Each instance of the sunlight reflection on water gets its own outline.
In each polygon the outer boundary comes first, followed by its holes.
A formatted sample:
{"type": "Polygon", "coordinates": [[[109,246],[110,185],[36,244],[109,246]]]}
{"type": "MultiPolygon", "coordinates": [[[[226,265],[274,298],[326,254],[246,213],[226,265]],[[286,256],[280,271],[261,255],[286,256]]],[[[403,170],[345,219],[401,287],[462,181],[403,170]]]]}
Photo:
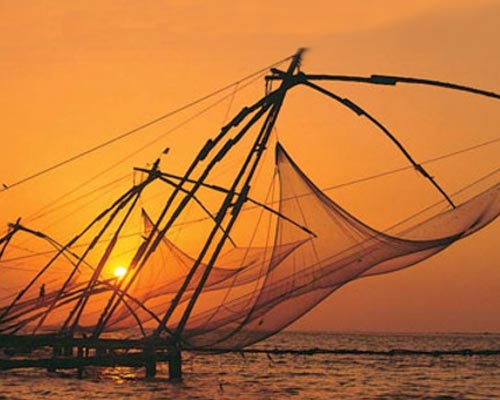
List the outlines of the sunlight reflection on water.
{"type": "MultiPolygon", "coordinates": [[[[159,364],[157,378],[145,380],[143,369],[123,368],[87,368],[84,379],[77,379],[74,371],[49,373],[44,370],[19,370],[0,373],[0,399],[18,399],[63,398],[68,400],[99,399],[255,399],[407,399],[500,399],[500,355],[447,355],[436,357],[425,355],[399,355],[395,356],[334,354],[300,355],[281,354],[268,356],[264,354],[231,354],[217,355],[184,353],[184,381],[173,384],[166,379],[167,371],[165,364],[159,364]]],[[[393,349],[424,350],[488,349],[497,350],[500,346],[500,335],[405,335],[282,333],[255,347],[269,349],[279,348],[298,349],[314,348],[372,350],[383,351],[393,349]]]]}

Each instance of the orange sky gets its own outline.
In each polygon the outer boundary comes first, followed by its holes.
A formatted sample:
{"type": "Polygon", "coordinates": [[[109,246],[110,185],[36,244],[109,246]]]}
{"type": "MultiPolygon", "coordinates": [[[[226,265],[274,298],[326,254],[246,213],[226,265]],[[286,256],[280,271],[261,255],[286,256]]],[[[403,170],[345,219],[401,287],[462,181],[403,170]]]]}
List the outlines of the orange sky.
{"type": "MultiPolygon", "coordinates": [[[[294,52],[300,46],[310,47],[302,67],[309,72],[364,74],[380,73],[426,77],[458,82],[499,92],[500,53],[498,49],[500,6],[496,1],[425,0],[417,2],[385,1],[342,2],[338,1],[151,1],[29,1],[9,2],[0,0],[1,26],[0,45],[0,106],[2,110],[2,145],[0,149],[0,182],[9,184],[179,106],[294,52]]],[[[499,222],[419,266],[391,275],[368,279],[347,285],[296,324],[297,328],[386,331],[500,331],[500,254],[497,246],[500,229],[499,222]]],[[[414,93],[403,88],[394,94],[386,89],[337,86],[343,93],[353,96],[389,124],[418,159],[427,159],[498,137],[498,103],[462,96],[447,95],[431,89],[414,93]]],[[[321,188],[375,172],[406,165],[385,140],[356,135],[355,121],[333,110],[311,94],[292,94],[277,127],[282,141],[321,188]],[[319,115],[310,119],[307,114],[314,109],[319,115]],[[330,127],[333,118],[342,125],[330,127]],[[305,136],[309,139],[307,149],[302,144],[305,136]],[[359,158],[360,148],[367,153],[359,158]]],[[[0,224],[30,214],[98,171],[107,163],[114,163],[145,141],[151,140],[159,130],[138,137],[23,186],[0,194],[0,224]]],[[[461,169],[446,163],[432,171],[451,192],[459,188],[463,180],[472,179],[498,167],[499,144],[484,150],[476,159],[462,158],[461,169]]],[[[390,203],[374,194],[372,206],[366,207],[366,198],[351,191],[328,192],[344,206],[382,228],[390,219],[386,213],[394,213],[393,221],[416,209],[390,203]]],[[[182,137],[159,143],[127,161],[107,176],[108,180],[154,159],[165,144],[195,149],[204,139],[194,136],[193,143],[182,137]]],[[[422,207],[437,198],[426,190],[412,207],[422,207]]],[[[71,228],[63,223],[52,227],[59,236],[71,228]]],[[[398,183],[408,197],[418,189],[398,183]]],[[[51,229],[47,219],[36,227],[51,229]]],[[[113,196],[101,199],[105,205],[113,196]]]]}

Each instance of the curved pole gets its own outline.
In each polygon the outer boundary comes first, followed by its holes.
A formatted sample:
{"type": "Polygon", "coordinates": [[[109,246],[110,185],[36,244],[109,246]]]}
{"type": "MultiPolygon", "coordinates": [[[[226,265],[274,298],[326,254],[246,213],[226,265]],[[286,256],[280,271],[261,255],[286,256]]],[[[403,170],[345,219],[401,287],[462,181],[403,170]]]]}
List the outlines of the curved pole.
{"type": "Polygon", "coordinates": [[[5,235],[1,238],[0,239],[0,244],[3,244],[1,249],[0,252],[0,261],[2,257],[11,240],[15,233],[19,230],[20,222],[21,218],[18,218],[16,222],[13,224],[9,224],[9,230],[6,235],[5,235]]]}
{"type": "MultiPolygon", "coordinates": [[[[386,75],[381,75],[375,74],[368,77],[343,75],[313,74],[307,74],[301,73],[300,77],[308,81],[334,81],[343,82],[362,83],[380,85],[394,86],[399,83],[425,85],[461,91],[483,96],[498,99],[500,99],[500,94],[468,86],[436,80],[420,78],[386,75]]],[[[281,80],[283,72],[273,68],[274,75],[266,77],[266,80],[270,81],[275,80],[281,80]]]]}
{"type": "MultiPolygon", "coordinates": [[[[250,189],[250,184],[266,146],[287,92],[293,86],[293,75],[300,66],[302,55],[305,49],[299,49],[293,58],[287,70],[286,75],[289,79],[285,79],[277,90],[277,96],[270,105],[270,110],[254,142],[253,149],[247,156],[227,195],[218,212],[218,224],[221,225],[225,217],[228,213],[229,207],[233,207],[226,229],[229,234],[241,210],[242,205],[246,200],[248,192],[250,189]],[[238,185],[242,185],[242,192],[239,196],[234,206],[230,204],[232,200],[238,185]]],[[[218,241],[205,270],[191,298],[184,311],[175,331],[173,339],[174,343],[181,338],[184,328],[199,297],[217,258],[227,238],[227,233],[218,241]]],[[[195,271],[214,240],[216,230],[215,226],[200,253],[197,260],[193,266],[192,271],[195,271]]],[[[161,324],[155,332],[155,336],[159,334],[161,330],[167,323],[173,311],[172,306],[164,316],[161,324]]],[[[177,294],[181,296],[189,283],[188,276],[177,294]]],[[[177,305],[172,303],[175,309],[177,305]]]]}
{"type": "Polygon", "coordinates": [[[398,148],[410,162],[420,174],[430,181],[432,185],[436,188],[451,206],[452,208],[456,208],[456,206],[444,190],[428,172],[418,163],[417,163],[404,147],[386,127],[370,114],[363,109],[357,104],[346,98],[343,98],[326,89],[307,80],[301,80],[300,83],[305,85],[333,99],[357,114],[359,116],[364,116],[381,130],[398,148]]]}

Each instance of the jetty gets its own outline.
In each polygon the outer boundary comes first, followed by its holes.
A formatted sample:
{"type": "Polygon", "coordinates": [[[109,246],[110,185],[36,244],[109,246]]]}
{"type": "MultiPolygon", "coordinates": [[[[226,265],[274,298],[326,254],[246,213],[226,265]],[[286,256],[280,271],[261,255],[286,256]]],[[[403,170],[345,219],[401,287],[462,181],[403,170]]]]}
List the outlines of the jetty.
{"type": "Polygon", "coordinates": [[[44,368],[52,372],[57,370],[74,369],[78,372],[78,376],[82,376],[85,368],[90,366],[99,367],[112,367],[116,366],[145,368],[145,377],[152,378],[157,374],[157,363],[163,362],[168,364],[169,378],[174,381],[182,378],[180,349],[162,339],[110,339],[74,338],[52,335],[0,335],[0,341],[3,352],[11,357],[0,357],[0,370],[4,370],[20,368],[44,368]]]}

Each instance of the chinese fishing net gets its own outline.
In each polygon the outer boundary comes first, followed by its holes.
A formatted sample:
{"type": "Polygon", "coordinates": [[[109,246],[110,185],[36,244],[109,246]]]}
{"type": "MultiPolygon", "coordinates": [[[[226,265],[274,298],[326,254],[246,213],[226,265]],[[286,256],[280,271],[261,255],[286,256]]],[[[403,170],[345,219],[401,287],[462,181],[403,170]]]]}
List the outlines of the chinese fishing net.
{"type": "MultiPolygon", "coordinates": [[[[353,280],[372,275],[392,272],[418,263],[487,225],[500,214],[500,183],[451,210],[446,211],[394,236],[373,229],[354,217],[319,190],[297,166],[279,143],[275,151],[280,187],[279,215],[276,219],[273,244],[265,247],[235,247],[221,255],[212,269],[182,335],[183,344],[188,347],[218,349],[239,348],[259,341],[283,329],[308,311],[340,287],[353,280]]],[[[43,332],[58,332],[68,314],[84,293],[87,281],[78,274],[68,274],[77,257],[68,252],[48,269],[43,289],[34,283],[28,285],[33,271],[23,271],[22,264],[26,258],[49,259],[55,250],[34,254],[27,253],[16,258],[3,260],[4,271],[25,275],[25,282],[18,284],[24,291],[21,298],[12,305],[15,294],[3,296],[0,312],[2,333],[30,333],[35,327],[44,326],[43,332]]],[[[163,314],[173,300],[195,260],[164,236],[161,242],[105,326],[104,332],[123,331],[133,335],[139,325],[143,334],[158,325],[163,314]]],[[[92,288],[91,301],[80,321],[81,327],[91,331],[101,312],[104,298],[117,291],[112,281],[102,279],[92,288]]],[[[167,332],[175,331],[186,304],[193,294],[207,265],[202,263],[181,297],[176,311],[167,324],[167,332]]],[[[144,211],[142,215],[146,233],[156,229],[149,216],[144,211]]],[[[38,238],[48,246],[58,247],[44,237],[38,238]]]]}

